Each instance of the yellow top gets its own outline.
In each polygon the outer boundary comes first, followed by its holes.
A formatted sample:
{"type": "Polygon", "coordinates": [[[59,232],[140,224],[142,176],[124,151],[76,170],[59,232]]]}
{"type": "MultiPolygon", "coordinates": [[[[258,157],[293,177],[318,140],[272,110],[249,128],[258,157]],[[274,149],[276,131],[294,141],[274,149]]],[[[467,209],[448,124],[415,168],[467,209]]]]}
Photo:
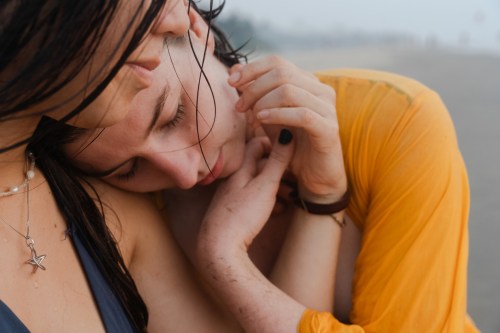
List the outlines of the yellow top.
{"type": "Polygon", "coordinates": [[[446,108],[436,93],[416,81],[397,75],[373,71],[345,69],[316,73],[321,81],[333,87],[337,93],[336,101],[340,133],[348,178],[353,196],[347,213],[362,231],[361,251],[356,262],[353,286],[353,306],[349,325],[342,324],[330,314],[306,310],[298,328],[299,333],[338,332],[363,332],[384,333],[405,332],[448,333],[479,332],[466,313],[466,288],[467,278],[469,191],[466,170],[459,150],[453,125],[446,108]]]}

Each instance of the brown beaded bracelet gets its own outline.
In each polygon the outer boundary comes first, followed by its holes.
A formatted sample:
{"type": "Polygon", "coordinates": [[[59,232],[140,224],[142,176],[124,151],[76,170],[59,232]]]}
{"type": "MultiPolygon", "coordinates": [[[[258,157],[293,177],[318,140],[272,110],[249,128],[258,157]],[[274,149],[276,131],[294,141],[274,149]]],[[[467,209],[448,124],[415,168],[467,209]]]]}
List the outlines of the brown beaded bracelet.
{"type": "Polygon", "coordinates": [[[298,190],[291,191],[290,195],[295,205],[296,205],[303,209],[312,214],[321,215],[329,215],[337,213],[347,208],[350,201],[351,195],[348,188],[340,200],[333,203],[325,204],[321,204],[309,202],[304,200],[298,196],[298,190]]]}

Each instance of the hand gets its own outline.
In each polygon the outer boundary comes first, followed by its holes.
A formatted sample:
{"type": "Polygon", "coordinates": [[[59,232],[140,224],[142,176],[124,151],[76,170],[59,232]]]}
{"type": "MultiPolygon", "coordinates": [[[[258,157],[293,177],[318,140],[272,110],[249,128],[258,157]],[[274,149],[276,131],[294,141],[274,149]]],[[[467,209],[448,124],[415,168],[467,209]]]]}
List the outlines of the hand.
{"type": "Polygon", "coordinates": [[[297,178],[301,197],[307,200],[326,203],[340,199],[347,189],[347,182],[345,173],[335,107],[335,92],[328,86],[323,84],[312,74],[304,71],[276,56],[271,56],[246,65],[237,65],[232,68],[229,82],[241,92],[240,99],[236,107],[239,112],[247,112],[249,120],[254,127],[263,126],[266,131],[271,138],[275,137],[278,129],[284,126],[292,128],[296,139],[296,148],[291,164],[291,170],[297,178]]]}
{"type": "Polygon", "coordinates": [[[247,145],[243,164],[239,170],[219,186],[203,220],[198,240],[198,252],[203,259],[214,253],[222,253],[232,255],[235,249],[239,249],[246,253],[249,246],[265,224],[273,209],[281,179],[290,161],[293,151],[293,144],[286,145],[275,143],[271,153],[269,138],[259,137],[251,140],[247,145]],[[263,167],[258,166],[267,154],[268,156],[263,167]]]}

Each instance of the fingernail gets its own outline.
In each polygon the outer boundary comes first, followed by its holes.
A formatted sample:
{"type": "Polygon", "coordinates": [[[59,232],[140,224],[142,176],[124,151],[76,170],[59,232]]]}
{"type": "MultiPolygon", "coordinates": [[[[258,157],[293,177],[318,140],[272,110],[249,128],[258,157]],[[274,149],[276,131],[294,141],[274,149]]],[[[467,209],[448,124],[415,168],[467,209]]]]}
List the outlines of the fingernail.
{"type": "Polygon", "coordinates": [[[238,71],[233,73],[232,73],[229,78],[229,82],[234,84],[235,83],[239,81],[241,77],[241,73],[238,71]]]}
{"type": "Polygon", "coordinates": [[[269,118],[270,112],[266,110],[264,110],[256,114],[257,119],[261,120],[269,118]]]}
{"type": "Polygon", "coordinates": [[[289,144],[292,140],[293,138],[293,134],[287,129],[282,129],[280,133],[279,138],[278,140],[280,144],[285,145],[289,144]]]}

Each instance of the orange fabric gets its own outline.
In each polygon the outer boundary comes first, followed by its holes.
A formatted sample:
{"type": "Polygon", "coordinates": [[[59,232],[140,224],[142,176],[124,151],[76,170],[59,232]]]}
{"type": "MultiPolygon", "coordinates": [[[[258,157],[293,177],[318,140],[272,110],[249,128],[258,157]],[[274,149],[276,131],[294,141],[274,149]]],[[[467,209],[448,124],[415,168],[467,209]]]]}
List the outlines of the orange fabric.
{"type": "Polygon", "coordinates": [[[466,170],[459,150],[453,125],[448,112],[437,94],[416,81],[393,74],[362,70],[334,70],[317,74],[321,81],[333,87],[337,91],[336,104],[347,173],[353,196],[347,213],[362,231],[361,251],[356,263],[353,285],[353,306],[350,319],[354,325],[341,324],[330,314],[306,311],[299,325],[299,333],[338,332],[392,333],[396,332],[457,333],[478,332],[466,314],[466,279],[467,275],[469,192],[466,170]]]}
{"type": "Polygon", "coordinates": [[[351,325],[347,326],[342,324],[333,317],[330,313],[326,312],[318,312],[310,310],[306,310],[304,313],[300,323],[299,324],[299,332],[330,333],[328,332],[345,333],[362,333],[365,331],[359,326],[355,325],[351,325]]]}

